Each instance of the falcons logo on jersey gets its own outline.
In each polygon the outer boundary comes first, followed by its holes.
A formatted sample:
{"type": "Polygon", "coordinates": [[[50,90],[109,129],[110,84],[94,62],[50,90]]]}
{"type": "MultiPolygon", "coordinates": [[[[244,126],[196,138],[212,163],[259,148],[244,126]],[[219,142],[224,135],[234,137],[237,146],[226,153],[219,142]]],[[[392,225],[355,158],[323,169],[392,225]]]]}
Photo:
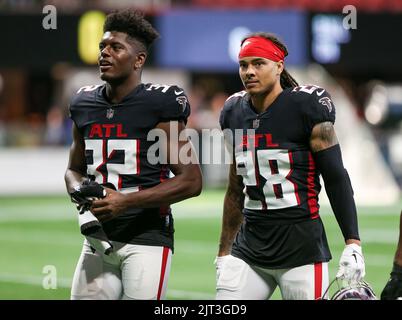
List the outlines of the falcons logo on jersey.
{"type": "Polygon", "coordinates": [[[176,101],[182,106],[182,110],[183,112],[186,108],[187,104],[187,100],[186,96],[180,96],[176,98],[176,101]]]}
{"type": "Polygon", "coordinates": [[[328,97],[324,97],[320,99],[319,100],[320,103],[328,108],[329,112],[331,112],[333,108],[333,105],[331,99],[328,97]]]}

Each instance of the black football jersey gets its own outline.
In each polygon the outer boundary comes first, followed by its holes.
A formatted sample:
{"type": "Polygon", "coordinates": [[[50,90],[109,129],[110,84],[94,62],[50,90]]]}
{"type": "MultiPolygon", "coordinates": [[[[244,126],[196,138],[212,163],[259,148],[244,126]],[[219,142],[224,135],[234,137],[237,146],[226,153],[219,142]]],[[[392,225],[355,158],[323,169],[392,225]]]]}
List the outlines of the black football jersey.
{"type": "MultiPolygon", "coordinates": [[[[89,86],[81,88],[73,98],[70,104],[70,114],[72,119],[85,140],[85,153],[88,176],[99,183],[112,183],[119,192],[136,192],[156,185],[169,178],[170,169],[167,165],[148,161],[147,155],[149,148],[158,141],[147,139],[148,134],[158,123],[176,120],[186,122],[190,112],[190,107],[186,96],[183,90],[176,86],[148,84],[140,84],[118,104],[109,103],[105,95],[106,85],[89,86]]],[[[110,240],[134,244],[163,246],[167,246],[173,249],[173,236],[174,230],[172,214],[169,207],[154,208],[132,209],[103,224],[104,229],[110,240]]]]}
{"type": "Polygon", "coordinates": [[[222,129],[231,133],[233,150],[237,173],[243,179],[245,199],[243,212],[245,220],[235,240],[232,253],[252,264],[268,268],[288,268],[321,261],[329,261],[331,257],[325,233],[319,213],[318,195],[321,189],[319,176],[309,144],[312,129],[316,124],[329,121],[335,123],[335,108],[330,96],[325,90],[312,84],[283,90],[273,103],[263,112],[258,114],[253,107],[249,95],[244,91],[235,94],[228,98],[221,113],[220,122],[222,129]]]}

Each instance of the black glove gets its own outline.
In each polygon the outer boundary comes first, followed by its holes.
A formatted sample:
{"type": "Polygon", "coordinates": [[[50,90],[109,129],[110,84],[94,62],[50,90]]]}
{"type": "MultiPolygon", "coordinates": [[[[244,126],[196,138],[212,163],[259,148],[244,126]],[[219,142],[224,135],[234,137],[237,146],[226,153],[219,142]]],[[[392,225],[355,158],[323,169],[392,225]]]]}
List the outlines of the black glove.
{"type": "Polygon", "coordinates": [[[393,270],[392,268],[391,276],[383,290],[381,294],[381,300],[395,300],[399,298],[402,298],[402,266],[400,266],[394,263],[393,270]]]}
{"type": "MultiPolygon", "coordinates": [[[[91,205],[93,200],[96,198],[100,199],[106,197],[106,191],[102,185],[94,181],[85,180],[80,186],[76,187],[74,192],[70,193],[71,201],[77,204],[77,208],[81,214],[82,213],[87,210],[88,210],[91,205]]],[[[107,186],[108,188],[110,184],[108,182],[107,186]]]]}
{"type": "Polygon", "coordinates": [[[108,182],[106,183],[101,184],[101,186],[111,189],[116,190],[116,187],[111,183],[108,182]]]}

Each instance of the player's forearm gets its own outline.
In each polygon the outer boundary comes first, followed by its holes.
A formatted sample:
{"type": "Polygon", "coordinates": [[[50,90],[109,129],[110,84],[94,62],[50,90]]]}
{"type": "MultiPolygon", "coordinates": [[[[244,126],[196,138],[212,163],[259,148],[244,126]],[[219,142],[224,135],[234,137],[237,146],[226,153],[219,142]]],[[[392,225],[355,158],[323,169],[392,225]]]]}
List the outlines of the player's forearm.
{"type": "Polygon", "coordinates": [[[314,158],[318,169],[321,172],[325,185],[326,192],[330,201],[331,206],[341,230],[344,237],[345,241],[351,242],[352,241],[359,244],[360,237],[359,239],[357,212],[353,195],[353,191],[349,176],[343,165],[339,144],[331,147],[314,154],[314,158]]]}
{"type": "Polygon", "coordinates": [[[356,239],[346,239],[345,242],[346,245],[353,244],[353,243],[358,245],[361,246],[361,241],[356,239]]]}
{"type": "Polygon", "coordinates": [[[313,128],[310,139],[310,145],[317,168],[324,180],[326,192],[328,196],[332,208],[345,240],[346,244],[355,243],[360,244],[360,240],[358,232],[358,228],[357,215],[352,186],[347,172],[343,165],[341,150],[333,126],[332,122],[324,122],[318,124],[313,128]]]}
{"type": "Polygon", "coordinates": [[[218,256],[222,256],[230,254],[233,242],[235,237],[238,232],[243,221],[243,216],[242,212],[243,206],[244,196],[237,191],[234,191],[228,188],[224,201],[224,206],[222,222],[222,229],[220,239],[219,247],[218,256]]]}
{"type": "Polygon", "coordinates": [[[178,175],[161,183],[154,187],[137,192],[126,194],[125,201],[125,205],[129,208],[145,208],[165,206],[193,197],[197,196],[201,193],[202,187],[202,179],[201,174],[196,173],[191,176],[178,175]]]}
{"type": "Polygon", "coordinates": [[[73,192],[75,187],[80,185],[87,177],[86,170],[85,149],[85,145],[83,137],[74,123],[72,127],[73,137],[73,142],[70,149],[69,159],[67,169],[65,173],[65,181],[68,193],[73,192]]]}
{"type": "Polygon", "coordinates": [[[68,168],[65,173],[65,182],[68,193],[69,193],[73,192],[75,187],[80,185],[87,177],[87,176],[80,172],[68,168]]]}
{"type": "Polygon", "coordinates": [[[345,241],[354,239],[356,240],[360,240],[358,229],[358,222],[356,208],[351,189],[344,183],[335,184],[328,186],[327,182],[325,185],[326,187],[328,197],[330,201],[331,206],[340,228],[344,237],[345,241]]]}

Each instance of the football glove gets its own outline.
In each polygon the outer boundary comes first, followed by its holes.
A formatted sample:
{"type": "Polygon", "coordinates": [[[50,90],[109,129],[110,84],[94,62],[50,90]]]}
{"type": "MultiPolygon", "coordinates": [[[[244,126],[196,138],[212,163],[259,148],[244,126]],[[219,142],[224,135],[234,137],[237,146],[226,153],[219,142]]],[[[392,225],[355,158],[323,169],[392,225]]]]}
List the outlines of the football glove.
{"type": "Polygon", "coordinates": [[[402,299],[402,266],[400,266],[394,263],[393,270],[392,268],[391,276],[384,288],[381,294],[381,300],[398,300],[402,299]]]}
{"type": "Polygon", "coordinates": [[[361,246],[354,243],[345,246],[339,262],[339,269],[336,278],[346,281],[350,283],[353,282],[357,282],[361,280],[365,275],[365,266],[364,259],[361,246]]]}
{"type": "Polygon", "coordinates": [[[76,203],[78,209],[80,213],[89,210],[93,200],[100,199],[104,198],[107,194],[105,188],[103,187],[107,187],[116,190],[113,184],[107,183],[102,185],[94,181],[86,180],[79,186],[73,191],[70,195],[72,202],[76,203]]]}

